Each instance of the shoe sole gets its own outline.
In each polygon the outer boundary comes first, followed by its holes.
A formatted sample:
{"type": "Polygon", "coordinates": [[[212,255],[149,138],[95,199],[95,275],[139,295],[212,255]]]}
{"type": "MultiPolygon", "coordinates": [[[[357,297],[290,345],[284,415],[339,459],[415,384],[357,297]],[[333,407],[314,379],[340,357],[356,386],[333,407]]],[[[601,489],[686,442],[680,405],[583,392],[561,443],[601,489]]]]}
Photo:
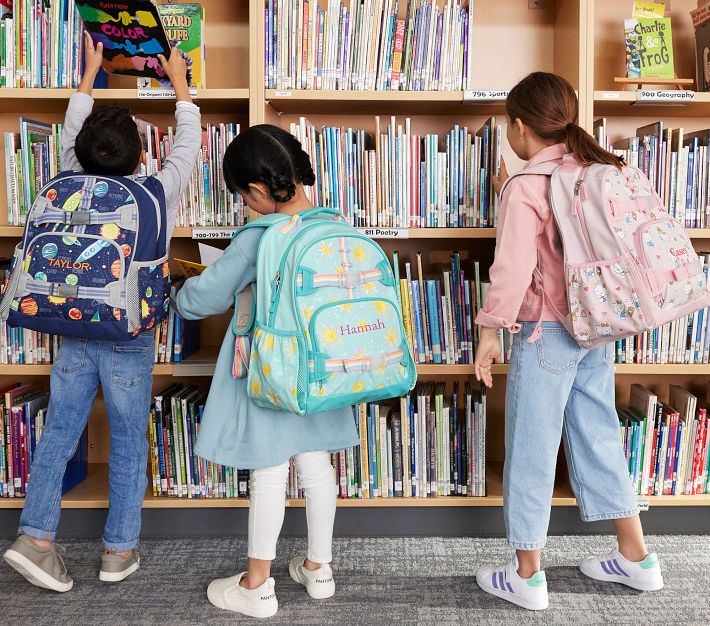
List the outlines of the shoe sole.
{"type": "Polygon", "coordinates": [[[208,586],[207,592],[207,596],[210,603],[214,606],[220,609],[242,614],[251,617],[261,619],[272,617],[278,612],[278,602],[276,603],[276,607],[251,607],[247,606],[239,609],[230,607],[224,605],[222,598],[216,597],[211,593],[208,586]]]}
{"type": "Polygon", "coordinates": [[[335,586],[334,581],[330,586],[326,587],[320,584],[317,586],[315,591],[311,589],[307,583],[300,579],[300,577],[290,562],[289,564],[289,573],[292,580],[297,583],[305,587],[308,594],[312,599],[321,600],[333,597],[335,590],[335,586]]]}
{"type": "Polygon", "coordinates": [[[664,586],[663,580],[659,581],[649,581],[645,582],[641,581],[634,581],[633,579],[617,575],[611,576],[604,574],[599,574],[593,571],[585,571],[584,566],[580,564],[579,568],[582,574],[590,578],[598,581],[622,584],[640,591],[656,591],[661,590],[664,586]]]}
{"type": "Polygon", "coordinates": [[[528,610],[537,611],[547,609],[549,605],[549,600],[542,605],[533,601],[522,598],[508,592],[485,585],[476,578],[477,585],[485,592],[528,610]]]}
{"type": "Polygon", "coordinates": [[[104,582],[119,582],[125,579],[139,569],[140,559],[124,570],[120,572],[106,572],[101,570],[99,574],[99,579],[104,582]]]}
{"type": "Polygon", "coordinates": [[[57,580],[39,567],[28,558],[22,554],[14,550],[7,550],[3,557],[6,562],[29,582],[34,585],[43,588],[61,593],[71,590],[73,586],[73,580],[66,583],[57,580]]]}

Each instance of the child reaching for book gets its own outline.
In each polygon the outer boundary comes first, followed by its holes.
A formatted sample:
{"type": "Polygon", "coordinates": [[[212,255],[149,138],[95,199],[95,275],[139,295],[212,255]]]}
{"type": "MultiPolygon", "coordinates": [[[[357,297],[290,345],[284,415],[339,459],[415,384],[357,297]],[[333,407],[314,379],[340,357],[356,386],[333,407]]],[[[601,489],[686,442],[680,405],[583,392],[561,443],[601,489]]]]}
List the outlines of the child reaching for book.
{"type": "MultiPolygon", "coordinates": [[[[663,581],[657,556],[647,552],[635,497],[621,445],[615,404],[613,342],[590,350],[582,349],[557,318],[568,314],[562,245],[548,199],[550,177],[531,174],[514,178],[503,188],[494,262],[490,270],[491,284],[485,304],[475,322],[482,327],[475,359],[476,378],[492,386],[491,366],[501,355],[498,329],[507,328],[514,334],[505,401],[504,515],[508,542],[515,552],[510,563],[479,568],[476,579],[482,590],[529,609],[545,609],[548,605],[547,581],[541,567],[541,551],[546,541],[560,438],[564,443],[571,483],[584,521],[613,520],[618,546],[605,555],[589,557],[579,565],[583,574],[599,580],[620,583],[641,590],[662,589],[663,581]],[[532,277],[541,275],[545,290],[544,298],[532,277]]],[[[508,122],[507,137],[513,151],[531,167],[546,162],[560,163],[569,152],[580,165],[599,163],[622,167],[622,160],[604,150],[577,124],[578,100],[569,82],[552,74],[534,72],[511,90],[506,102],[508,122]]],[[[503,167],[499,188],[507,175],[503,167]]]]}
{"type": "MultiPolygon", "coordinates": [[[[45,430],[35,452],[17,539],[4,554],[4,559],[32,584],[61,592],[69,591],[74,583],[54,542],[59,521],[62,480],[68,460],[72,457],[87,422],[100,382],[110,429],[109,486],[109,509],[103,536],[104,547],[99,578],[108,582],[120,581],[138,569],[140,560],[136,548],[140,533],[142,504],[147,484],[146,469],[148,447],[146,435],[150,411],[154,346],[153,330],[147,330],[132,340],[64,338],[50,374],[51,393],[45,430]]],[[[136,123],[127,109],[113,105],[92,110],[94,102],[91,96],[94,81],[102,62],[102,45],[95,48],[88,33],[85,38],[85,71],[78,89],[69,101],[62,137],[62,172],[86,172],[96,176],[133,177],[144,158],[141,139],[136,123]]],[[[168,242],[174,228],[180,197],[189,180],[201,147],[200,110],[192,103],[186,79],[186,65],[181,56],[173,51],[168,60],[161,56],[160,60],[175,89],[177,130],[174,144],[162,170],[154,176],[134,181],[165,202],[162,212],[168,242]]],[[[155,222],[156,206],[137,203],[140,224],[155,222]]],[[[105,181],[94,185],[93,196],[102,197],[98,186],[109,187],[105,181]]],[[[120,231],[114,223],[104,226],[113,232],[120,231]]],[[[96,324],[98,334],[102,324],[96,324]]]]}
{"type": "MultiPolygon", "coordinates": [[[[285,510],[285,491],[289,470],[289,459],[294,459],[300,485],[305,493],[308,528],[308,551],[290,560],[289,571],[294,581],[304,586],[312,599],[330,598],[336,589],[331,568],[333,527],[336,508],[336,483],[329,452],[357,445],[358,439],[352,409],[348,407],[305,416],[258,407],[247,395],[247,378],[233,378],[232,369],[235,356],[235,335],[228,327],[220,350],[194,453],[216,463],[251,470],[247,571],[211,582],[207,591],[208,598],[215,606],[254,617],[270,617],[278,611],[278,604],[270,574],[285,510]]],[[[315,178],[310,161],[297,139],[282,129],[268,125],[256,125],[239,134],[227,148],[224,159],[224,178],[230,191],[240,193],[249,208],[262,215],[276,212],[291,215],[313,208],[302,186],[314,184],[315,178]]],[[[199,319],[226,312],[234,302],[235,294],[256,281],[257,252],[264,229],[253,228],[244,232],[227,247],[223,256],[207,267],[200,276],[189,278],[177,295],[177,311],[185,319],[199,319]]]]}

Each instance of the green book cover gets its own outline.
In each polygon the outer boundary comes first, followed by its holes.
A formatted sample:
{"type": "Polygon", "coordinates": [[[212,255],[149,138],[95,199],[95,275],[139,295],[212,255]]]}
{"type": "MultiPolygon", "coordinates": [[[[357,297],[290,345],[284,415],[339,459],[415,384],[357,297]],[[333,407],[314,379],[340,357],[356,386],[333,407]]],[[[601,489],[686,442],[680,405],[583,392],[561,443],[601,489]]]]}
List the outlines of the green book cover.
{"type": "MultiPolygon", "coordinates": [[[[168,41],[182,52],[188,63],[188,81],[190,86],[199,89],[205,89],[204,44],[203,28],[204,24],[204,10],[200,4],[195,3],[191,4],[164,4],[158,5],[158,10],[168,41]]],[[[156,80],[151,80],[151,86],[156,88],[163,87],[170,87],[169,80],[164,86],[156,80]]]]}
{"type": "Polygon", "coordinates": [[[671,18],[642,18],[637,20],[635,31],[639,38],[639,47],[640,77],[671,79],[675,78],[672,39],[671,18]]]}

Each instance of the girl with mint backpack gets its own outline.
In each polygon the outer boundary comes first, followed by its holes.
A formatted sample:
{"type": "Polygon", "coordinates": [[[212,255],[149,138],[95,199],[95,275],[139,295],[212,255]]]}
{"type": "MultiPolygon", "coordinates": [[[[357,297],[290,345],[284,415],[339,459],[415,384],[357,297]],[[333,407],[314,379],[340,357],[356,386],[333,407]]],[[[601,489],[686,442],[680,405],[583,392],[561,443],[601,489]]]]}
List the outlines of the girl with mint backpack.
{"type": "MultiPolygon", "coordinates": [[[[235,347],[240,345],[232,329],[228,328],[220,351],[195,450],[196,454],[217,463],[251,470],[247,571],[231,577],[211,581],[207,592],[210,602],[218,607],[254,617],[268,617],[277,613],[278,605],[270,572],[285,511],[285,489],[289,471],[289,459],[293,457],[306,500],[308,527],[308,552],[291,560],[289,570],[291,577],[304,586],[312,599],[330,598],[336,589],[330,564],[337,491],[329,452],[357,445],[358,437],[351,406],[306,415],[276,410],[256,405],[248,395],[249,378],[234,376],[235,347]]],[[[236,136],[224,155],[224,175],[228,190],[241,194],[249,208],[262,215],[281,213],[294,216],[314,208],[302,187],[316,182],[308,156],[290,133],[270,125],[257,125],[236,136]]],[[[257,280],[257,249],[265,229],[251,228],[241,233],[226,249],[224,255],[199,276],[188,279],[177,295],[176,303],[179,314],[188,319],[199,319],[223,313],[234,303],[234,296],[257,280]]]]}

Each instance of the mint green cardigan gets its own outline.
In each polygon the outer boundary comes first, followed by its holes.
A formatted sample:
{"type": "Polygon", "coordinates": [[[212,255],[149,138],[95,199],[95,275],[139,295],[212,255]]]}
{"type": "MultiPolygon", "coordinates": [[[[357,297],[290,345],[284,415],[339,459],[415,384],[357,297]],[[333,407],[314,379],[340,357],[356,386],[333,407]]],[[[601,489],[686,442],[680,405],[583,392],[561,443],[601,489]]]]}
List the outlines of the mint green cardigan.
{"type": "MultiPolygon", "coordinates": [[[[247,394],[247,378],[234,379],[231,374],[234,355],[234,334],[227,328],[219,353],[195,448],[197,454],[213,462],[242,469],[252,469],[280,465],[295,454],[311,451],[336,451],[359,443],[353,412],[350,407],[304,416],[262,408],[252,403],[247,394]]],[[[226,248],[224,256],[205,269],[200,276],[189,278],[177,294],[177,311],[182,317],[193,320],[223,313],[234,304],[234,294],[256,280],[256,260],[259,241],[264,231],[253,229],[243,233],[226,248]]]]}

